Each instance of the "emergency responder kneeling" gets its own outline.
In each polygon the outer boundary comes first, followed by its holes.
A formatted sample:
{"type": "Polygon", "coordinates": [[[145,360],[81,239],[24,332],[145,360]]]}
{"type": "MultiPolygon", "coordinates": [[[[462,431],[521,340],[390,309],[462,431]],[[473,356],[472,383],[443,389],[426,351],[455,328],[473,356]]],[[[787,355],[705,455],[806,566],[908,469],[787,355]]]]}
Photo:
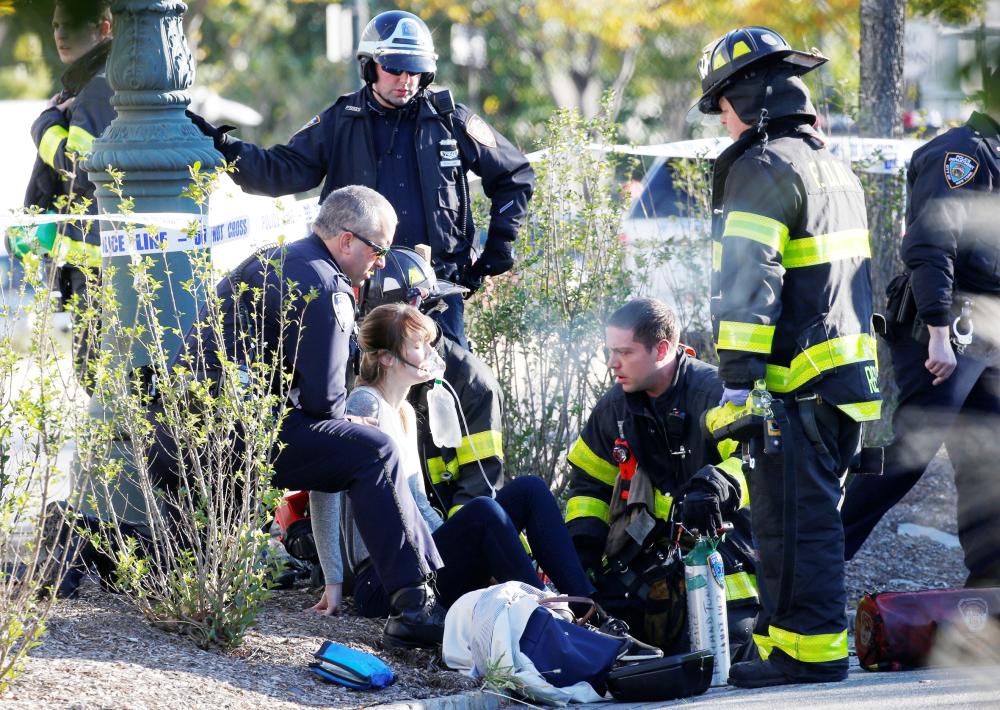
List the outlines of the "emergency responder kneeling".
{"type": "Polygon", "coordinates": [[[688,649],[683,568],[676,543],[681,526],[716,538],[725,520],[734,525],[718,546],[724,561],[730,644],[734,661],[753,653],[752,630],[758,607],[750,534],[749,497],[740,459],[730,456],[736,448],[735,442],[709,443],[700,427],[703,414],[718,403],[723,389],[715,368],[694,358],[679,341],[677,316],[663,302],[639,298],[624,305],[607,321],[606,336],[608,363],[617,381],[595,406],[580,436],[567,454],[572,471],[565,519],[582,563],[594,580],[599,601],[609,613],[626,621],[635,636],[670,653],[688,649]]]}
{"type": "Polygon", "coordinates": [[[704,113],[719,114],[734,143],[719,156],[714,165],[712,318],[725,393],[720,403],[732,411],[745,406],[753,388],[752,408],[761,410],[763,423],[748,438],[753,535],[760,562],[758,578],[763,607],[754,636],[762,659],[733,664],[729,682],[744,687],[845,680],[848,668],[843,552],[844,534],[838,510],[844,478],[861,445],[861,421],[879,419],[880,399],[872,318],[870,256],[864,196],[859,180],[826,149],[824,138],[815,131],[816,112],[800,76],[827,61],[821,54],[794,51],[779,34],[762,26],[735,29],[707,47],[699,65],[703,94],[697,106],[704,113]]]}
{"type": "MultiPolygon", "coordinates": [[[[266,149],[227,136],[228,127],[215,128],[194,114],[192,119],[236,169],[233,178],[246,192],[276,196],[309,190],[323,182],[321,199],[338,186],[360,183],[375,189],[395,206],[399,221],[395,239],[401,246],[431,245],[432,264],[438,276],[476,290],[486,276],[502,274],[513,266],[513,243],[522,224],[534,184],[534,172],[524,155],[476,114],[454,100],[449,90],[429,90],[437,68],[437,56],[429,29],[421,19],[411,13],[394,10],[377,14],[364,29],[356,52],[364,88],[341,97],[307,123],[285,144],[266,149]],[[478,243],[467,177],[469,170],[480,176],[483,190],[491,201],[490,220],[483,252],[473,263],[472,245],[478,243]]],[[[468,348],[464,327],[464,304],[461,294],[450,294],[443,299],[448,308],[435,312],[435,321],[463,347],[468,348]]]]}
{"type": "MultiPolygon", "coordinates": [[[[346,416],[346,377],[355,329],[355,301],[353,287],[361,285],[374,268],[382,267],[396,227],[395,213],[387,200],[369,187],[349,186],[331,192],[323,202],[310,236],[250,257],[218,284],[224,319],[228,324],[244,313],[253,312],[252,293],[263,293],[262,333],[239,336],[257,338],[269,348],[283,348],[283,368],[291,377],[292,394],[279,436],[281,448],[274,462],[274,485],[281,488],[328,492],[346,491],[357,513],[357,526],[388,596],[391,613],[382,638],[387,647],[432,646],[442,641],[444,614],[430,580],[442,563],[429,530],[418,509],[404,475],[397,446],[383,431],[359,418],[346,416]],[[274,296],[286,292],[286,281],[296,282],[298,293],[311,295],[291,299],[274,296]],[[282,260],[283,269],[268,268],[276,260],[282,260]]],[[[235,341],[233,328],[222,333],[227,342],[216,343],[214,330],[196,325],[185,341],[189,353],[205,352],[207,370],[212,371],[214,353],[223,350],[232,359],[244,357],[256,347],[235,341]]],[[[176,448],[159,430],[150,468],[159,485],[173,491],[180,486],[176,463],[176,448]]]]}

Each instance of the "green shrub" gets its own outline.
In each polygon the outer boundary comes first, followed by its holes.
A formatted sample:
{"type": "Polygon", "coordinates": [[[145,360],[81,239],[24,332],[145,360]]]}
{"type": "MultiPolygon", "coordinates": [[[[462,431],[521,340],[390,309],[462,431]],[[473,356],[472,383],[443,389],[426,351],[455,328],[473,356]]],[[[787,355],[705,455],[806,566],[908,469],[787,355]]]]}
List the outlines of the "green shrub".
{"type": "Polygon", "coordinates": [[[594,403],[610,384],[603,358],[604,321],[632,293],[633,275],[626,266],[625,250],[619,235],[624,203],[614,181],[614,164],[606,148],[613,143],[615,128],[606,113],[588,122],[572,111],[559,111],[547,123],[544,157],[535,164],[537,180],[526,228],[516,244],[516,267],[512,273],[493,280],[470,304],[468,315],[469,331],[479,353],[498,375],[505,401],[504,441],[505,465],[509,475],[535,474],[544,478],[557,493],[566,485],[564,453],[578,434],[594,403]]]}
{"type": "MultiPolygon", "coordinates": [[[[200,338],[174,363],[164,344],[184,337],[180,322],[162,318],[161,300],[183,292],[203,305],[199,322],[203,333],[212,333],[215,343],[223,343],[223,303],[214,290],[217,278],[206,252],[191,252],[194,277],[179,284],[169,268],[156,272],[158,254],[132,260],[128,267],[138,303],[135,323],[124,322],[113,307],[112,268],[106,267],[101,288],[96,291],[97,308],[77,310],[80,318],[101,316],[104,344],[113,344],[90,363],[89,376],[104,414],[92,420],[87,475],[94,508],[102,510],[112,523],[94,540],[117,564],[116,586],[155,624],[191,636],[200,647],[238,645],[268,597],[278,563],[268,556],[268,535],[264,531],[280,494],[270,486],[272,464],[290,381],[282,371],[282,353],[267,352],[262,338],[263,294],[240,284],[237,289],[253,305],[236,319],[237,336],[246,335],[252,361],[245,365],[217,352],[222,367],[208,372],[208,345],[200,338]],[[176,465],[182,485],[170,494],[157,487],[148,463],[157,425],[176,446],[176,465]],[[125,535],[120,523],[131,516],[119,506],[108,505],[124,486],[136,489],[145,513],[140,536],[125,535]],[[153,273],[166,273],[162,282],[153,273]]],[[[201,174],[195,165],[189,196],[203,206],[215,174],[201,174]]],[[[288,316],[295,298],[311,299],[289,283],[282,303],[288,316]]],[[[282,259],[276,258],[264,265],[281,279],[282,259]]]]}
{"type": "Polygon", "coordinates": [[[67,336],[57,324],[50,304],[48,275],[35,255],[25,259],[26,278],[18,293],[7,293],[0,311],[0,515],[0,694],[23,669],[29,652],[40,643],[53,602],[50,585],[60,577],[66,558],[45,553],[39,515],[53,499],[66,497],[70,488],[68,475],[58,458],[80,429],[86,414],[86,395],[74,379],[67,336]]]}

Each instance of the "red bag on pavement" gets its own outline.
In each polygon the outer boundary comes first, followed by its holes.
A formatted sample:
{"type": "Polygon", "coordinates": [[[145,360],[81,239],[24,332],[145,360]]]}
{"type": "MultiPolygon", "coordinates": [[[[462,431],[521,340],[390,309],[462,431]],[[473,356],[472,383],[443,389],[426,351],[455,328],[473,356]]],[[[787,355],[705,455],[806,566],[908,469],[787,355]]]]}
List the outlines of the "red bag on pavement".
{"type": "Polygon", "coordinates": [[[896,671],[925,665],[932,650],[939,626],[950,625],[960,632],[974,636],[985,633],[990,625],[990,618],[1000,619],[1000,588],[981,588],[977,589],[950,589],[913,592],[888,592],[864,595],[858,606],[855,627],[855,646],[860,665],[868,671],[896,671]]]}

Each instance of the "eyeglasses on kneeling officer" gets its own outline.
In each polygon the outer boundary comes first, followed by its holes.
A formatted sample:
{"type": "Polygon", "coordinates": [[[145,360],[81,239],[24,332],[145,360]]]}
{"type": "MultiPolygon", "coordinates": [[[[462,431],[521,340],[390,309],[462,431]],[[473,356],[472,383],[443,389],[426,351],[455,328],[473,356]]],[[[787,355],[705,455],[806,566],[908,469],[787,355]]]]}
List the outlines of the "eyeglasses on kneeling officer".
{"type": "Polygon", "coordinates": [[[382,246],[377,244],[353,230],[343,229],[342,231],[347,232],[372,249],[376,257],[380,259],[386,257],[390,252],[390,246],[382,246]]]}

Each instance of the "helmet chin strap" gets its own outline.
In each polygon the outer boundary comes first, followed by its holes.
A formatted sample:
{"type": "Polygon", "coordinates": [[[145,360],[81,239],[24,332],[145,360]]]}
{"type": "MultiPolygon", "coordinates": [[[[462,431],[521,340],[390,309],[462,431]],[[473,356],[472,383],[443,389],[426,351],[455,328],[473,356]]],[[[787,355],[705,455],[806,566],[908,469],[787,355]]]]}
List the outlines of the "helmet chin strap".
{"type": "Polygon", "coordinates": [[[768,111],[766,108],[762,108],[757,122],[755,126],[756,132],[762,136],[762,142],[765,147],[768,141],[768,135],[766,130],[768,119],[768,111]]]}

